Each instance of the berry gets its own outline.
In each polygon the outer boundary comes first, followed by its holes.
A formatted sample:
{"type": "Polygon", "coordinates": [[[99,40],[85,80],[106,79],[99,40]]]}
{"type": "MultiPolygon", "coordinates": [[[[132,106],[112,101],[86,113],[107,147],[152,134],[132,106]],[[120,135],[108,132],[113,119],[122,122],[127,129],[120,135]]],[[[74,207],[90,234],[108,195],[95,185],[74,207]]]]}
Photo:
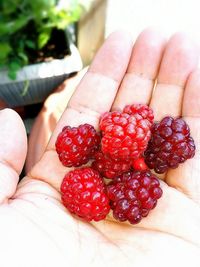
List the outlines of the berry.
{"type": "Polygon", "coordinates": [[[146,105],[144,104],[133,104],[131,105],[127,105],[123,110],[123,112],[127,113],[131,115],[137,114],[141,115],[143,119],[147,119],[150,123],[151,124],[152,124],[154,119],[153,110],[146,105]]]}
{"type": "Polygon", "coordinates": [[[115,178],[108,184],[107,189],[107,194],[110,200],[110,205],[113,212],[114,218],[122,222],[128,220],[131,224],[135,224],[140,222],[142,218],[147,216],[152,209],[157,205],[157,201],[162,195],[162,190],[160,186],[159,180],[149,171],[135,171],[131,172],[128,172],[120,176],[115,178]]]}
{"type": "Polygon", "coordinates": [[[61,187],[62,201],[65,207],[72,213],[88,221],[92,220],[97,221],[104,219],[109,212],[110,208],[109,204],[109,200],[105,192],[105,186],[103,181],[98,172],[90,168],[83,168],[85,167],[68,172],[65,176],[62,182],[61,187]]]}
{"type": "Polygon", "coordinates": [[[143,152],[146,148],[151,135],[150,128],[150,124],[148,120],[143,118],[141,115],[137,114],[131,115],[127,113],[116,111],[112,112],[108,112],[103,115],[100,121],[100,127],[103,135],[101,143],[102,147],[102,152],[108,155],[112,158],[116,160],[120,159],[123,160],[129,160],[138,158],[143,152]]]}
{"type": "Polygon", "coordinates": [[[135,160],[132,161],[132,166],[134,170],[143,171],[143,170],[147,170],[148,168],[145,162],[145,160],[142,156],[141,158],[139,158],[135,160]]]}
{"type": "Polygon", "coordinates": [[[125,161],[121,160],[114,160],[112,159],[108,156],[104,154],[100,151],[99,151],[95,153],[94,158],[95,159],[92,164],[92,168],[96,170],[103,176],[107,178],[112,179],[117,176],[125,172],[129,171],[131,167],[131,163],[130,160],[125,161]]]}
{"type": "Polygon", "coordinates": [[[63,165],[67,167],[71,167],[73,166],[75,167],[80,166],[87,163],[88,162],[90,158],[92,158],[95,152],[98,148],[100,143],[100,136],[96,131],[93,126],[92,126],[88,124],[84,124],[77,127],[73,127],[67,126],[63,128],[62,132],[58,135],[57,140],[55,145],[59,158],[63,165]]]}
{"type": "Polygon", "coordinates": [[[195,146],[193,138],[190,135],[190,131],[189,127],[183,119],[179,118],[165,117],[159,122],[155,123],[152,127],[152,136],[149,142],[147,149],[144,154],[146,163],[150,169],[154,169],[158,173],[162,173],[166,172],[170,168],[177,168],[179,164],[184,162],[188,159],[192,158],[195,153],[195,146]]]}

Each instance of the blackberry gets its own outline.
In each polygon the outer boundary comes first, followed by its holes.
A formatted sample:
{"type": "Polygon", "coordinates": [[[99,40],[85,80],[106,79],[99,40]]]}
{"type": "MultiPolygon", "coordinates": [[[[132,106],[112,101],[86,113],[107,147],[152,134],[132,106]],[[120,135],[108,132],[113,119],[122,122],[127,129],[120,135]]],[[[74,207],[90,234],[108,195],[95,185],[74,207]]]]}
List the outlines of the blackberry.
{"type": "Polygon", "coordinates": [[[162,173],[166,172],[170,168],[177,168],[179,164],[184,162],[188,159],[194,157],[195,153],[195,146],[193,138],[190,135],[190,130],[188,125],[183,119],[179,118],[173,118],[168,116],[162,119],[161,121],[154,124],[153,125],[151,130],[152,134],[150,141],[149,141],[147,149],[144,154],[145,158],[145,162],[150,169],[154,169],[158,173],[162,173]]]}
{"type": "Polygon", "coordinates": [[[134,171],[132,172],[128,172],[117,177],[112,180],[107,186],[107,194],[110,200],[110,205],[113,212],[114,218],[122,222],[128,220],[131,224],[135,224],[141,222],[142,218],[147,216],[152,209],[156,207],[157,201],[162,195],[162,190],[160,186],[159,180],[149,171],[134,171]]]}

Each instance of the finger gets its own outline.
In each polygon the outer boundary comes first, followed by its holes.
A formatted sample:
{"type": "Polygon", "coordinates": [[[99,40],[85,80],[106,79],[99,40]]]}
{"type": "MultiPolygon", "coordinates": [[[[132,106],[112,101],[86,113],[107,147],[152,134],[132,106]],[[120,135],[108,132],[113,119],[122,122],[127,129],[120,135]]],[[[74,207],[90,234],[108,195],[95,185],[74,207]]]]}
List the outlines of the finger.
{"type": "Polygon", "coordinates": [[[166,48],[160,68],[158,76],[157,86],[155,88],[150,104],[154,111],[156,121],[162,118],[167,115],[178,116],[181,114],[181,107],[183,95],[185,84],[189,75],[196,67],[198,63],[198,59],[197,46],[185,35],[181,33],[177,33],[170,39],[166,48]]]}
{"type": "Polygon", "coordinates": [[[25,128],[20,118],[17,113],[10,109],[5,109],[0,112],[0,148],[1,146],[0,153],[0,202],[1,204],[7,201],[15,192],[16,188],[19,178],[19,174],[21,173],[24,163],[26,155],[27,149],[27,141],[25,128]]]}
{"type": "Polygon", "coordinates": [[[130,58],[132,46],[132,41],[127,33],[117,32],[111,35],[106,41],[96,56],[91,66],[86,74],[81,81],[70,101],[67,108],[59,121],[48,145],[47,150],[38,164],[33,168],[29,174],[29,176],[48,182],[56,188],[59,189],[61,181],[65,172],[67,171],[67,168],[62,167],[55,152],[55,141],[59,132],[60,132],[65,125],[76,126],[85,123],[89,123],[97,128],[100,115],[104,112],[110,110],[118,89],[120,83],[126,71],[130,58]]]}
{"type": "Polygon", "coordinates": [[[128,35],[122,32],[116,32],[109,37],[94,59],[88,71],[81,81],[69,103],[67,108],[57,126],[50,142],[48,148],[54,147],[55,140],[58,134],[66,123],[72,126],[76,126],[86,122],[98,128],[98,123],[100,115],[104,112],[110,110],[112,104],[117,92],[120,83],[125,74],[130,57],[132,45],[132,41],[128,35]]]}
{"type": "Polygon", "coordinates": [[[29,147],[27,156],[26,160],[26,164],[25,168],[26,172],[30,171],[35,164],[41,157],[44,152],[47,145],[54,129],[55,129],[57,123],[65,109],[69,100],[74,92],[76,87],[85,73],[87,69],[85,67],[84,69],[77,74],[77,75],[70,78],[65,81],[62,85],[57,88],[55,92],[48,97],[45,102],[42,109],[36,119],[30,133],[28,147],[29,147]]]}
{"type": "Polygon", "coordinates": [[[196,153],[194,158],[187,161],[180,165],[179,168],[171,171],[167,175],[166,180],[169,185],[174,187],[182,191],[199,204],[200,204],[200,181],[199,177],[200,171],[200,70],[195,70],[190,76],[187,83],[184,95],[183,102],[182,113],[183,117],[189,125],[191,131],[191,135],[194,139],[196,147],[196,153]]]}
{"type": "Polygon", "coordinates": [[[149,103],[154,85],[154,81],[157,75],[160,63],[166,42],[164,37],[157,32],[149,29],[142,32],[139,36],[133,48],[132,53],[131,59],[128,67],[127,72],[123,80],[114,103],[113,109],[123,109],[124,105],[135,103],[149,103]]]}

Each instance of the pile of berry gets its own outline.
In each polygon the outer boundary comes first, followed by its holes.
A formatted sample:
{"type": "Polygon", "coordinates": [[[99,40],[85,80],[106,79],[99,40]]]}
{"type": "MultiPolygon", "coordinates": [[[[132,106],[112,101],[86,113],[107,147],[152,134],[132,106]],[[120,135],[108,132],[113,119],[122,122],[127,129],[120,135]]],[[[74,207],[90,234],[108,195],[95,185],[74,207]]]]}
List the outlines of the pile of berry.
{"type": "Polygon", "coordinates": [[[140,222],[142,218],[147,216],[149,212],[156,206],[158,200],[162,195],[162,191],[158,178],[148,169],[153,169],[158,173],[164,173],[170,168],[177,168],[179,164],[194,156],[195,152],[195,146],[188,126],[184,120],[180,118],[165,117],[159,122],[154,123],[153,111],[147,105],[137,104],[125,106],[122,112],[118,111],[108,112],[102,115],[99,125],[100,132],[96,131],[93,126],[86,124],[75,127],[66,126],[58,136],[56,143],[56,150],[60,160],[65,167],[80,167],[67,173],[64,178],[61,187],[62,201],[66,208],[72,213],[88,221],[94,220],[97,221],[104,219],[112,208],[114,218],[120,221],[129,221],[132,225],[140,222]],[[111,179],[110,183],[105,183],[104,178],[111,179]],[[91,166],[81,166],[89,163],[91,166]]]}

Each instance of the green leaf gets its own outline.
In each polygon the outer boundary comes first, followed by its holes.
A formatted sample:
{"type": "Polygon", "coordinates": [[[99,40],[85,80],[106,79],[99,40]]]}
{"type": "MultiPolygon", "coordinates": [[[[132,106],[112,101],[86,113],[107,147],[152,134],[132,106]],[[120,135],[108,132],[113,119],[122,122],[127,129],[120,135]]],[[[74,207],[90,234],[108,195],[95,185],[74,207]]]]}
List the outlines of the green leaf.
{"type": "Polygon", "coordinates": [[[46,9],[47,10],[56,5],[57,0],[33,0],[35,1],[30,1],[31,8],[35,11],[37,10],[38,11],[46,9]]]}
{"type": "Polygon", "coordinates": [[[26,54],[22,52],[19,52],[18,55],[23,61],[23,65],[28,63],[28,58],[26,54]]]}
{"type": "Polygon", "coordinates": [[[25,43],[27,47],[32,49],[36,49],[36,45],[33,41],[29,40],[26,40],[25,43]]]}
{"type": "Polygon", "coordinates": [[[44,47],[48,41],[50,37],[51,33],[51,30],[47,29],[49,30],[43,31],[43,32],[39,34],[38,39],[38,48],[40,49],[44,47]]]}
{"type": "Polygon", "coordinates": [[[9,35],[14,33],[25,26],[31,18],[31,15],[30,17],[22,15],[23,16],[20,16],[14,20],[6,22],[6,21],[0,23],[0,36],[2,36],[8,34],[9,34],[9,35]]]}
{"type": "Polygon", "coordinates": [[[0,60],[6,59],[8,55],[12,50],[11,46],[7,43],[0,43],[0,60]]]}
{"type": "Polygon", "coordinates": [[[12,61],[9,65],[9,69],[13,71],[17,71],[22,67],[21,64],[17,61],[12,61]]]}
{"type": "Polygon", "coordinates": [[[6,66],[7,66],[8,61],[6,60],[8,59],[0,59],[0,69],[4,69],[5,67],[6,66]]]}
{"type": "Polygon", "coordinates": [[[13,1],[14,0],[8,0],[4,1],[0,0],[2,1],[2,6],[3,12],[1,13],[8,15],[14,12],[18,6],[18,5],[22,4],[21,3],[20,4],[21,0],[17,0],[13,1]]]}
{"type": "Polygon", "coordinates": [[[16,80],[17,74],[17,72],[15,71],[9,70],[8,73],[8,77],[12,80],[16,80]]]}
{"type": "Polygon", "coordinates": [[[8,75],[10,79],[15,80],[17,76],[17,71],[22,67],[18,61],[14,61],[14,59],[8,66],[8,75]]]}
{"type": "Polygon", "coordinates": [[[22,39],[20,39],[17,43],[15,48],[17,49],[15,50],[20,52],[24,50],[25,42],[25,41],[22,37],[22,39]]]}

